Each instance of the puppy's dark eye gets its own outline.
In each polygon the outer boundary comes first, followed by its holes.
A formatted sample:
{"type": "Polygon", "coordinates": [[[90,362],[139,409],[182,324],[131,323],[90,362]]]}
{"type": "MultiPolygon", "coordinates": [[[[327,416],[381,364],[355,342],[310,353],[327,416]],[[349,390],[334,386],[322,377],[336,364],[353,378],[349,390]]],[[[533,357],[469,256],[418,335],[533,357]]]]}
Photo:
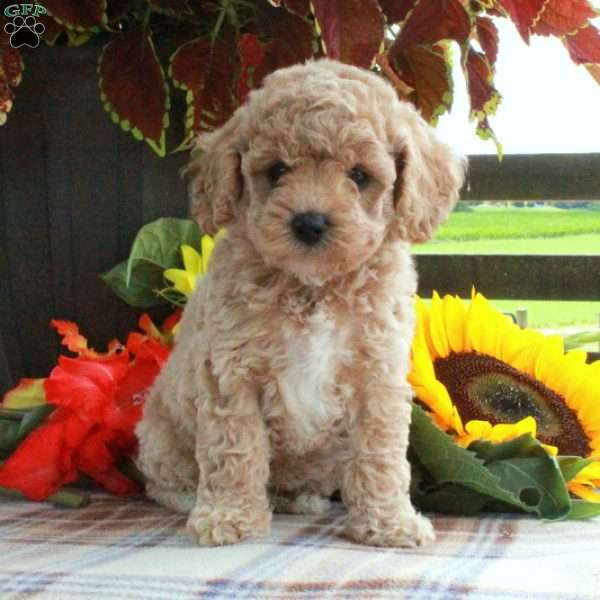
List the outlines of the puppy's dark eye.
{"type": "Polygon", "coordinates": [[[370,181],[370,176],[364,171],[357,167],[353,167],[348,173],[348,177],[361,189],[365,187],[370,181]]]}
{"type": "Polygon", "coordinates": [[[280,178],[291,170],[286,164],[280,161],[272,165],[267,171],[267,176],[269,180],[272,184],[276,184],[280,178]]]}

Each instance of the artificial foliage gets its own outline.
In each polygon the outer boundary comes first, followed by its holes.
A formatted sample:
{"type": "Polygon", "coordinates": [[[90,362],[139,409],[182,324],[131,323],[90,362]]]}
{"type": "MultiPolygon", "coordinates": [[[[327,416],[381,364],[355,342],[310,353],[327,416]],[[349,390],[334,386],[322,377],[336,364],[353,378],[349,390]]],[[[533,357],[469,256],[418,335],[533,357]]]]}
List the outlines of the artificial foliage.
{"type": "MultiPolygon", "coordinates": [[[[146,141],[158,155],[189,147],[195,134],[221,126],[271,71],[310,59],[325,56],[379,72],[393,84],[400,97],[412,101],[431,124],[452,107],[453,93],[451,44],[457,45],[470,99],[470,116],[480,137],[497,141],[489,122],[502,98],[495,86],[494,72],[499,50],[496,19],[511,20],[527,44],[532,35],[558,37],[575,64],[584,65],[600,84],[600,33],[591,21],[599,14],[587,0],[116,0],[44,0],[47,13],[36,18],[44,24],[43,40],[47,45],[67,44],[75,47],[97,38],[100,46],[97,56],[100,100],[114,122],[137,139],[146,141]],[[165,133],[176,116],[170,109],[177,94],[185,98],[184,137],[171,147],[167,147],[165,133]]],[[[9,18],[0,14],[0,124],[4,123],[23,75],[24,64],[21,50],[11,47],[4,26],[9,18]]]]}

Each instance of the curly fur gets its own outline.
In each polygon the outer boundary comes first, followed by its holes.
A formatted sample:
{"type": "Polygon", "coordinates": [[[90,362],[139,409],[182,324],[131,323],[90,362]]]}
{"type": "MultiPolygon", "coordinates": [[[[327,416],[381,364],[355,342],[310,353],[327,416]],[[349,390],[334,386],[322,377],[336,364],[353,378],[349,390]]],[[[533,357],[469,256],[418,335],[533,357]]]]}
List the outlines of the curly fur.
{"type": "Polygon", "coordinates": [[[199,544],[226,544],[268,533],[273,510],[318,514],[328,509],[328,497],[339,488],[348,511],[346,535],[361,543],[388,546],[418,545],[434,539],[430,522],[414,510],[409,499],[410,468],[406,459],[412,393],[406,381],[414,323],[413,298],[416,280],[408,243],[426,240],[455,204],[463,179],[464,162],[437,140],[411,105],[398,100],[393,89],[377,75],[325,59],[285,69],[273,73],[221,129],[198,139],[198,151],[187,169],[191,177],[192,212],[206,233],[227,226],[227,234],[216,245],[208,271],[185,308],[174,352],[151,390],[137,431],[140,443],[138,464],[147,479],[147,493],[162,504],[189,514],[188,531],[199,544]],[[295,213],[315,210],[330,216],[332,228],[326,244],[307,249],[295,240],[288,224],[295,213]],[[268,168],[279,160],[291,168],[275,186],[266,175],[268,168]],[[361,190],[347,175],[357,164],[372,177],[361,190]]]}

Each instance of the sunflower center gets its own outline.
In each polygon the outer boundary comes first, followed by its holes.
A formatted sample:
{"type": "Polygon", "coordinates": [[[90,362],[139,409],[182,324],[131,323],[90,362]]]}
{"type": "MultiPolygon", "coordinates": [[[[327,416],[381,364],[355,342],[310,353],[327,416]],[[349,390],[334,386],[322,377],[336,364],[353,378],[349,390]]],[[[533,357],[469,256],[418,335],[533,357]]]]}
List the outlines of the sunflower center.
{"type": "Polygon", "coordinates": [[[547,444],[558,446],[560,454],[566,455],[587,456],[590,451],[587,437],[574,411],[569,408],[562,397],[539,381],[491,356],[474,352],[452,353],[444,358],[437,358],[434,363],[436,378],[445,385],[464,422],[471,420],[487,420],[493,425],[504,423],[515,423],[528,416],[535,417],[538,429],[538,439],[547,444]]]}

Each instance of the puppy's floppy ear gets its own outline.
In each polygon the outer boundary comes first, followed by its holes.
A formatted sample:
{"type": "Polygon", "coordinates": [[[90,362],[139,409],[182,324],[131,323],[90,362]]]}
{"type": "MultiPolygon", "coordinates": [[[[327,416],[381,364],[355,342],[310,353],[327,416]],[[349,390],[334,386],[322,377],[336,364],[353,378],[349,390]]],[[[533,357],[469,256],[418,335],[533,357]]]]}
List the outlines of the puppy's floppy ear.
{"type": "Polygon", "coordinates": [[[189,190],[191,202],[191,213],[204,233],[213,234],[233,221],[235,214],[235,205],[243,191],[243,181],[240,169],[240,152],[242,123],[245,109],[239,108],[227,123],[217,130],[208,134],[199,135],[192,153],[192,158],[183,173],[190,178],[189,190]]]}
{"type": "Polygon", "coordinates": [[[396,161],[396,171],[397,177],[394,190],[394,202],[396,213],[395,231],[401,238],[414,243],[424,242],[431,238],[435,230],[446,218],[458,199],[465,175],[466,160],[458,156],[445,144],[437,139],[430,128],[411,106],[404,104],[402,108],[403,115],[399,118],[405,127],[402,131],[394,131],[393,144],[396,161]]]}

